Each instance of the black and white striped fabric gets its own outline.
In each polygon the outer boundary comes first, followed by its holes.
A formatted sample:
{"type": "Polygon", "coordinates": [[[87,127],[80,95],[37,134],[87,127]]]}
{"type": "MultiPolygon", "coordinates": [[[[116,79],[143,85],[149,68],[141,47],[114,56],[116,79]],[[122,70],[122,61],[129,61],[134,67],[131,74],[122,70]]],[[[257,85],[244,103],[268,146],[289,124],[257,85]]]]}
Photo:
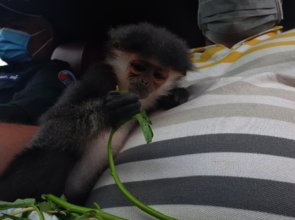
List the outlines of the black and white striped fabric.
{"type": "MultiPolygon", "coordinates": [[[[151,144],[146,145],[139,127],[131,134],[122,151],[115,160],[118,174],[125,187],[138,199],[155,209],[169,216],[183,220],[202,219],[206,220],[257,219],[275,220],[280,219],[295,219],[295,30],[279,34],[278,27],[247,40],[230,49],[217,45],[192,50],[192,58],[197,70],[190,72],[181,85],[188,87],[191,95],[188,102],[171,110],[153,113],[150,118],[153,123],[154,139],[151,144]]],[[[95,201],[105,211],[132,220],[147,220],[154,219],[132,205],[120,192],[113,180],[109,170],[106,170],[95,186],[86,205],[92,207],[95,201]]]]}

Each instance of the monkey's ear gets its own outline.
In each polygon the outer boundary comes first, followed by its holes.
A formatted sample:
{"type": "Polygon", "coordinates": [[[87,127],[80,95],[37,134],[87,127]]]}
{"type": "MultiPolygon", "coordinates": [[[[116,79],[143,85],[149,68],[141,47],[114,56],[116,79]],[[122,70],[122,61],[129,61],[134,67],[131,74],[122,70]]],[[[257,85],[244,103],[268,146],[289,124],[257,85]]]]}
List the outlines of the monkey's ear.
{"type": "Polygon", "coordinates": [[[120,49],[120,43],[118,41],[114,41],[113,43],[113,47],[116,49],[120,49]]]}

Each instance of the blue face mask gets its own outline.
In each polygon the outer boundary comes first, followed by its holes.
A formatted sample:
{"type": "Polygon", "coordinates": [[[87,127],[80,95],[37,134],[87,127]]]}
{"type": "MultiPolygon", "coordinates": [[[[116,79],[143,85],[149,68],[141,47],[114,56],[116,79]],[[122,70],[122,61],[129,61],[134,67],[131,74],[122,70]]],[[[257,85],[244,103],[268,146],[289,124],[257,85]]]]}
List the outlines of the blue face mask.
{"type": "Polygon", "coordinates": [[[28,34],[28,33],[12,29],[6,28],[2,28],[0,31],[0,59],[8,63],[15,62],[24,62],[32,60],[34,55],[42,49],[51,39],[32,55],[29,54],[27,50],[27,45],[31,37],[44,31],[44,30],[41,31],[32,35],[28,34]]]}

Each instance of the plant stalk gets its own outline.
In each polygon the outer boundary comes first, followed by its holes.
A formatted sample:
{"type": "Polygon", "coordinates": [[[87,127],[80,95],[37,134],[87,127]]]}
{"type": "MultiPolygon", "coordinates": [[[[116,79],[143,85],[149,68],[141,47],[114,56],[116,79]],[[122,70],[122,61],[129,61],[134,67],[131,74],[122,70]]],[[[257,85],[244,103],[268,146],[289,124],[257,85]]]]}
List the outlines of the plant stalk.
{"type": "Polygon", "coordinates": [[[100,210],[93,209],[79,206],[71,204],[53,195],[49,194],[47,195],[42,195],[42,198],[45,199],[49,200],[53,202],[59,206],[69,211],[72,211],[79,214],[83,214],[86,212],[96,212],[97,216],[103,218],[103,220],[126,220],[128,219],[121,218],[107,213],[100,210]]]}
{"type": "Polygon", "coordinates": [[[12,212],[13,213],[9,213],[9,215],[13,215],[14,216],[21,213],[29,211],[35,211],[35,208],[31,207],[29,207],[27,208],[22,209],[12,212]]]}
{"type": "Polygon", "coordinates": [[[111,144],[114,133],[126,122],[133,119],[134,118],[130,118],[121,123],[117,128],[112,130],[108,141],[108,156],[111,173],[118,187],[123,194],[136,206],[140,209],[149,214],[153,216],[158,219],[163,220],[177,220],[177,219],[167,216],[155,210],[136,199],[133,195],[131,195],[121,182],[116,171],[112,154],[112,151],[111,144]]]}

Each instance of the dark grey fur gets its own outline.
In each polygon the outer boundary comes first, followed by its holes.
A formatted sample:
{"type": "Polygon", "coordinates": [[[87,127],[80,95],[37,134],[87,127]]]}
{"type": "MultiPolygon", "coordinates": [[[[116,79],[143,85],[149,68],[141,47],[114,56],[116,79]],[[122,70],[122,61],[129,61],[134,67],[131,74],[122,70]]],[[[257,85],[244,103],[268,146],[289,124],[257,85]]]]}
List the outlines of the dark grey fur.
{"type": "Polygon", "coordinates": [[[159,62],[162,66],[167,67],[172,66],[177,71],[185,73],[187,70],[191,70],[192,66],[191,62],[189,58],[189,54],[188,47],[185,41],[184,41],[166,29],[167,28],[160,27],[154,28],[156,27],[148,23],[141,23],[134,25],[123,26],[109,30],[109,36],[110,40],[107,48],[114,48],[114,43],[118,43],[118,49],[123,50],[129,52],[134,52],[140,54],[144,58],[151,60],[155,60],[159,62]]]}

